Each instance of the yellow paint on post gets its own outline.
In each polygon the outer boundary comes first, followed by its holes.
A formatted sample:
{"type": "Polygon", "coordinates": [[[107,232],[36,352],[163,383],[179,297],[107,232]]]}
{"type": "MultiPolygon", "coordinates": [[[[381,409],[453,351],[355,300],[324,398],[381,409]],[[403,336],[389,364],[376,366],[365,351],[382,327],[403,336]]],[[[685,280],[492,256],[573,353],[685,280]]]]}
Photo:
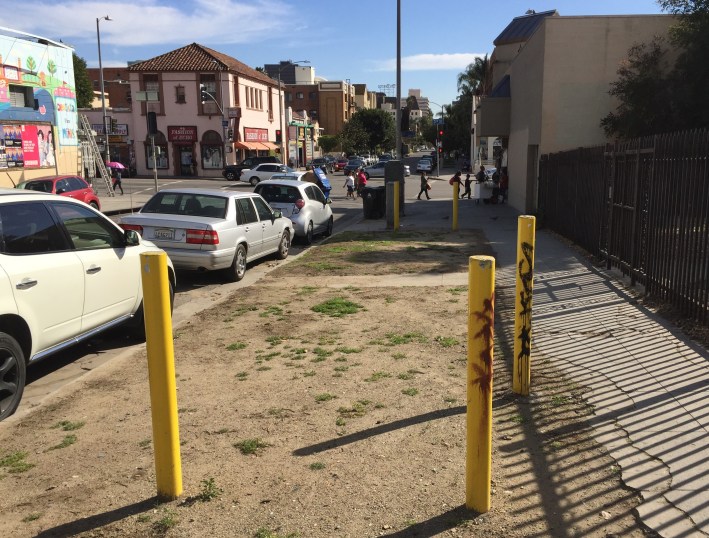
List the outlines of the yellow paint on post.
{"type": "Polygon", "coordinates": [[[393,181],[393,189],[394,219],[394,231],[398,231],[399,227],[399,206],[400,200],[399,181],[393,181]]]}
{"type": "Polygon", "coordinates": [[[182,492],[182,480],[175,375],[172,327],[169,286],[167,267],[167,255],[163,252],[148,252],[140,255],[144,304],[144,311],[153,433],[154,455],[156,470],[157,492],[158,496],[165,499],[176,499],[182,492]]]}
{"type": "Polygon", "coordinates": [[[467,433],[466,456],[466,508],[482,513],[489,511],[491,490],[492,406],[494,329],[495,259],[490,256],[470,256],[469,261],[468,323],[467,392],[467,404],[466,425],[467,433]]]}
{"type": "Polygon", "coordinates": [[[453,210],[452,227],[452,231],[458,231],[458,215],[459,193],[459,183],[455,182],[453,185],[453,210]]]}
{"type": "Polygon", "coordinates": [[[522,215],[518,217],[518,235],[516,277],[515,310],[513,382],[513,392],[525,396],[529,395],[531,376],[531,352],[533,280],[536,220],[534,216],[522,215]]]}

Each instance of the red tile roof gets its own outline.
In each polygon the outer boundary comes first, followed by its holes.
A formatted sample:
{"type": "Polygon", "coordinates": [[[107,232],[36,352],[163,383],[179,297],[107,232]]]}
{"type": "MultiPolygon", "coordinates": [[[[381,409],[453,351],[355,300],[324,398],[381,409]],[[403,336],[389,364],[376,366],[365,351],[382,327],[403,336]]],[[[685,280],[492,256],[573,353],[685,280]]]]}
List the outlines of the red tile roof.
{"type": "Polygon", "coordinates": [[[186,46],[153,58],[133,64],[128,69],[135,72],[206,71],[229,71],[272,86],[277,86],[277,81],[262,73],[231,57],[199,44],[193,43],[186,46]]]}

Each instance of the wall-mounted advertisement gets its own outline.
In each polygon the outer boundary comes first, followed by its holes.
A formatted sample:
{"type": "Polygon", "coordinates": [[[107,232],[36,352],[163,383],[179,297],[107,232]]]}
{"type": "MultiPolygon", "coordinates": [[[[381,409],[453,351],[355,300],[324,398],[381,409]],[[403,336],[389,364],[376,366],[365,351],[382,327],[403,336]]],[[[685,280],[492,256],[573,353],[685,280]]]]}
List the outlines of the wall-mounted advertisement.
{"type": "Polygon", "coordinates": [[[28,125],[16,124],[14,125],[0,125],[0,169],[55,167],[56,162],[52,126],[48,125],[28,125]]]}

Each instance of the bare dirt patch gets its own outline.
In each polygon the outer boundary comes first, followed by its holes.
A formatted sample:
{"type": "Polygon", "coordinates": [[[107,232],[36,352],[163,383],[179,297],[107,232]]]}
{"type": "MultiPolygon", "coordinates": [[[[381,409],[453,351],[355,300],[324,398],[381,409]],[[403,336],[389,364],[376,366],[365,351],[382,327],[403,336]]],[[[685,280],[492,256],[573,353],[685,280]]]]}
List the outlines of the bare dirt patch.
{"type": "Polygon", "coordinates": [[[137,536],[295,538],[346,537],[519,536],[644,536],[633,515],[637,494],[624,488],[611,458],[589,438],[586,418],[594,411],[583,402],[583,389],[566,381],[546,363],[535,372],[533,395],[524,399],[509,392],[511,350],[510,291],[497,290],[494,405],[492,510],[484,515],[465,510],[465,441],[467,288],[465,278],[459,285],[434,287],[379,287],[374,275],[407,270],[414,264],[422,274],[465,271],[469,254],[490,252],[481,235],[473,233],[452,237],[421,234],[399,241],[379,235],[377,245],[342,235],[274,271],[256,285],[237,291],[225,302],[199,315],[175,332],[175,349],[184,495],[174,502],[156,502],[146,353],[106,366],[50,404],[0,428],[0,536],[57,536],[116,537],[137,536]],[[339,262],[339,269],[324,271],[318,264],[339,262]],[[312,275],[299,284],[284,276],[312,275]],[[347,277],[347,288],[328,286],[347,277]]]}

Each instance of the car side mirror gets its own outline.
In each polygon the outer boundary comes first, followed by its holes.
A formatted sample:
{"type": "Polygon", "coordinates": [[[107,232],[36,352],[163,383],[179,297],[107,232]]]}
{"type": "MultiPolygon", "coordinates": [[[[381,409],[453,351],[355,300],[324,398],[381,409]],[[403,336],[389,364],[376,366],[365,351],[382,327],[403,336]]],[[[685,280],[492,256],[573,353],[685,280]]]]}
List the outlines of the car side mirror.
{"type": "Polygon", "coordinates": [[[56,190],[56,194],[59,195],[64,193],[67,192],[66,189],[60,188],[56,190]]]}
{"type": "Polygon", "coordinates": [[[134,246],[140,244],[140,237],[138,233],[134,230],[125,230],[124,235],[127,246],[134,246]]]}
{"type": "Polygon", "coordinates": [[[274,220],[280,218],[282,218],[282,212],[279,210],[273,210],[273,218],[274,220]]]}

